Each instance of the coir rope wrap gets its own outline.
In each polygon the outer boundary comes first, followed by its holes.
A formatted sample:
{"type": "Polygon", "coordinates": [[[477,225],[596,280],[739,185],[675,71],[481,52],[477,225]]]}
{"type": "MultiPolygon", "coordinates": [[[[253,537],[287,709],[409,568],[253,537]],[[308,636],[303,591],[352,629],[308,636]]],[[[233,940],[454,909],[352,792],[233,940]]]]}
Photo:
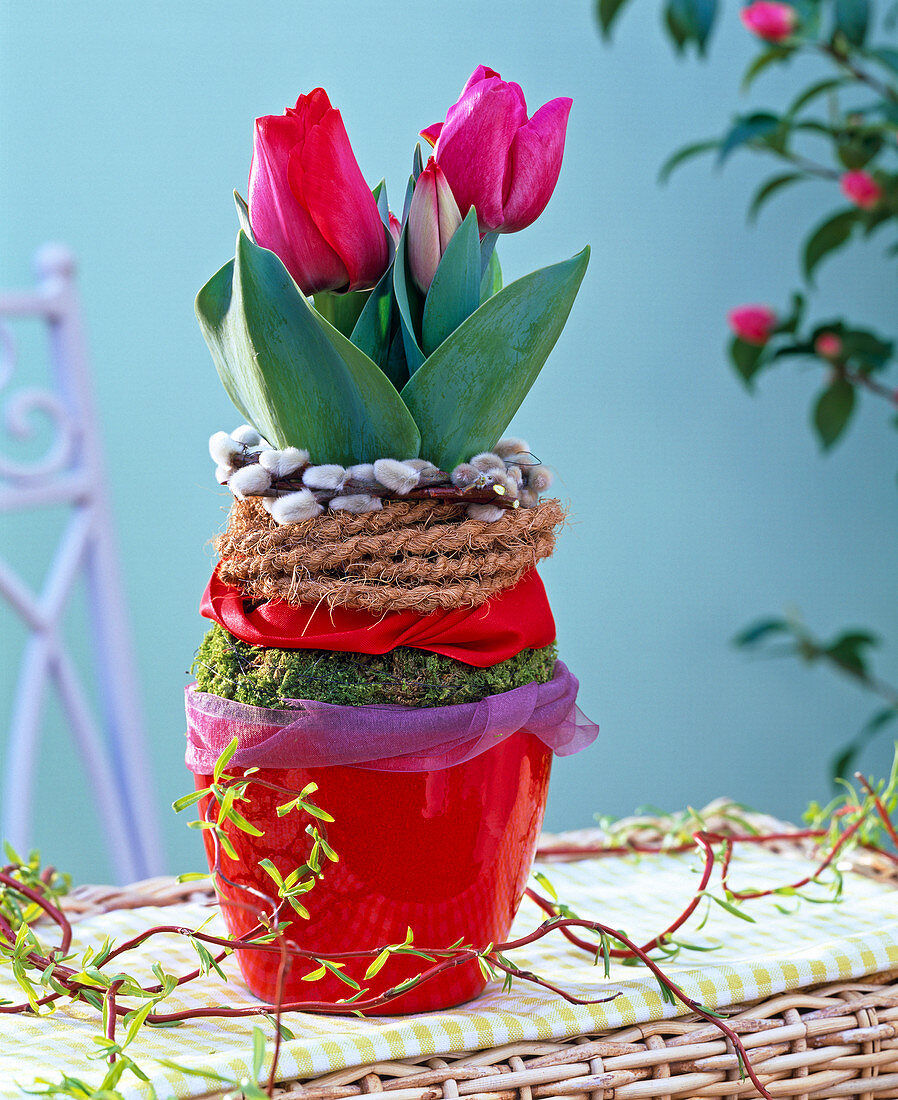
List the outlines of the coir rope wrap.
{"type": "Polygon", "coordinates": [[[240,589],[246,598],[257,600],[281,599],[292,605],[326,603],[379,613],[410,608],[420,613],[479,606],[496,593],[516,584],[526,571],[554,551],[555,529],[566,516],[558,500],[548,499],[529,509],[509,510],[496,522],[467,519],[464,507],[430,501],[390,502],[380,511],[360,515],[333,513],[295,524],[277,526],[258,500],[247,499],[233,504],[225,533],[215,541],[222,561],[218,571],[223,581],[240,589]]]}

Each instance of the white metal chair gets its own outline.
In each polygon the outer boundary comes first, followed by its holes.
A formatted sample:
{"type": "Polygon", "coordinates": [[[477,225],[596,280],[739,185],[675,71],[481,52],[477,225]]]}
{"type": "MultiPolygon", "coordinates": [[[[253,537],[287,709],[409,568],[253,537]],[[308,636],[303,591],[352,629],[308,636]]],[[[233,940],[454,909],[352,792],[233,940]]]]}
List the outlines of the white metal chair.
{"type": "Polygon", "coordinates": [[[0,835],[20,851],[29,847],[36,762],[48,685],[54,682],[73,737],[89,777],[120,881],[132,881],[160,871],[161,849],[131,647],[75,279],[75,260],[63,245],[47,245],[36,254],[36,289],[26,292],[0,292],[0,514],[66,506],[66,522],[41,591],[35,592],[0,556],[0,592],[28,630],[12,706],[10,727],[3,751],[0,835]],[[8,319],[37,318],[48,325],[52,388],[19,388],[3,401],[2,390],[11,384],[16,363],[16,346],[8,319]],[[95,714],[60,629],[73,586],[83,577],[88,597],[91,642],[99,690],[99,714],[95,714]],[[24,439],[31,434],[34,413],[42,414],[52,425],[53,441],[37,462],[15,462],[2,454],[3,435],[24,439]]]}

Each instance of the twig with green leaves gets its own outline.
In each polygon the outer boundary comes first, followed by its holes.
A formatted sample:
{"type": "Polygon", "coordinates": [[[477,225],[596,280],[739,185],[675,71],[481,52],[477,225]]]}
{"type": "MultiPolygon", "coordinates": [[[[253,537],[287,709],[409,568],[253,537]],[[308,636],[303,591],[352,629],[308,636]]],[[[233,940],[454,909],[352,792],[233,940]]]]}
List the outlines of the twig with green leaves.
{"type": "Polygon", "coordinates": [[[263,1100],[274,1092],[281,1043],[294,1037],[281,1018],[289,1011],[363,1015],[456,966],[476,962],[487,977],[510,988],[515,979],[537,985],[574,1004],[596,1004],[616,998],[614,990],[584,998],[514,963],[510,955],[558,931],[611,975],[611,960],[647,967],[658,982],[663,998],[711,1022],[731,1043],[741,1072],[770,1100],[738,1034],[717,1011],[693,999],[662,968],[683,949],[710,950],[676,935],[702,902],[752,922],[745,904],[762,896],[794,897],[813,883],[825,887],[825,897],[810,896],[808,900],[836,900],[842,885],[834,863],[854,847],[871,849],[898,866],[898,833],[891,817],[898,806],[898,757],[888,780],[874,783],[859,776],[860,790],[847,787],[844,799],[825,808],[811,807],[808,828],[789,832],[758,832],[738,815],[731,815],[732,828],[713,827],[694,811],[667,835],[650,844],[613,837],[594,849],[575,849],[581,857],[624,853],[700,851],[704,866],[692,900],[664,931],[639,945],[622,930],[578,915],[560,901],[545,874],[535,876],[548,895],[527,891],[549,918],[534,930],[505,942],[478,947],[462,943],[424,948],[414,942],[411,928],[403,942],[335,953],[300,949],[291,937],[287,909],[301,919],[306,909],[300,898],[309,895],[335,855],[326,838],[327,813],[311,801],[312,786],[299,792],[279,787],[248,769],[236,776],[227,770],[234,743],[216,763],[211,785],[177,800],[175,809],[200,806],[199,826],[213,838],[216,854],[212,873],[224,879],[223,865],[234,849],[234,834],[253,830],[250,793],[255,783],[284,796],[283,815],[298,813],[310,819],[307,831],[311,842],[305,864],[284,876],[272,866],[266,868],[278,891],[260,895],[252,908],[257,924],[241,939],[175,925],[154,926],[118,945],[109,940],[80,952],[72,950],[73,927],[61,904],[68,883],[52,869],[42,871],[35,855],[24,861],[11,852],[11,863],[0,872],[0,960],[26,995],[22,1003],[0,1005],[0,1013],[48,1015],[62,1003],[79,1003],[95,1010],[98,1019],[97,1058],[109,1065],[98,1086],[65,1073],[59,1081],[38,1081],[34,1095],[69,1097],[75,1100],[119,1100],[118,1084],[126,1072],[145,1082],[148,1077],[128,1051],[143,1027],[175,1026],[197,1018],[261,1017],[273,1027],[273,1048],[269,1054],[263,1029],[253,1029],[253,1076],[236,1081],[167,1061],[163,1063],[252,1100],[263,1100]],[[233,951],[251,949],[280,955],[279,995],[275,1003],[240,1007],[215,1004],[164,1012],[164,1003],[175,990],[215,972],[225,979],[221,964],[233,951]],[[283,996],[287,968],[296,963],[310,964],[309,981],[337,973],[350,958],[366,960],[368,981],[396,954],[415,955],[423,960],[419,974],[376,996],[344,975],[354,992],[342,1002],[288,1001],[283,996]],[[816,842],[821,853],[816,868],[791,885],[739,891],[729,885],[730,864],[737,846],[785,842],[816,842]],[[197,951],[200,966],[182,976],[167,973],[159,961],[152,967],[156,982],[148,985],[122,969],[127,955],[148,942],[170,934],[186,938],[197,951]],[[53,947],[44,941],[41,916],[57,927],[58,941],[53,947]],[[714,871],[720,872],[720,890],[709,889],[714,871]]]}
{"type": "MultiPolygon", "coordinates": [[[[813,289],[820,264],[854,240],[887,235],[886,256],[898,257],[898,53],[894,39],[895,18],[882,19],[873,0],[754,0],[740,9],[740,19],[760,47],[745,70],[741,89],[746,92],[758,77],[773,67],[809,60],[814,81],[800,88],[785,108],[738,113],[721,136],[692,143],[675,152],[660,170],[664,182],[676,168],[699,155],[713,155],[719,169],[735,151],[746,151],[779,161],[784,169],[761,183],[751,200],[748,215],[752,221],[770,200],[801,183],[827,181],[835,197],[847,200],[810,230],[801,248],[800,265],[806,288],[813,289]],[[821,62],[831,70],[820,77],[821,62]]],[[[739,377],[751,391],[761,373],[791,361],[817,366],[822,381],[811,410],[811,426],[823,451],[829,451],[844,435],[864,394],[897,409],[898,393],[894,379],[896,339],[842,317],[808,321],[806,293],[796,292],[787,311],[756,303],[732,309],[729,357],[739,377]]],[[[860,652],[876,642],[870,631],[846,631],[831,644],[817,643],[805,630],[786,620],[763,620],[738,635],[737,644],[753,647],[774,633],[790,635],[794,645],[779,648],[810,661],[822,660],[854,677],[855,682],[883,697],[887,702],[833,758],[833,778],[850,774],[862,749],[898,717],[897,693],[873,676],[860,652]]],[[[665,0],[665,26],[677,52],[693,47],[703,56],[722,8],[719,0],[665,0]]],[[[607,39],[627,0],[596,0],[596,18],[607,39]]]]}

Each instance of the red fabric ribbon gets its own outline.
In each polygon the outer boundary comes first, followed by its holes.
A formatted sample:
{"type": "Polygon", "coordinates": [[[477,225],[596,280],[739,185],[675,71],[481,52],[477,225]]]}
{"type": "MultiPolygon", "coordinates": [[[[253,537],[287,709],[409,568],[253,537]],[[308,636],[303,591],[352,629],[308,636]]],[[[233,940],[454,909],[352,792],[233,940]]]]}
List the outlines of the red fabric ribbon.
{"type": "Polygon", "coordinates": [[[542,582],[535,570],[528,571],[516,585],[493,596],[478,608],[466,608],[420,615],[408,609],[380,614],[340,607],[329,609],[325,604],[293,606],[276,599],[255,606],[244,599],[240,590],[221,581],[217,567],[202,598],[200,611],[240,640],[252,645],[291,649],[323,649],[380,655],[400,646],[418,648],[449,656],[478,668],[487,668],[516,655],[524,649],[546,647],[556,639],[556,627],[542,582]]]}

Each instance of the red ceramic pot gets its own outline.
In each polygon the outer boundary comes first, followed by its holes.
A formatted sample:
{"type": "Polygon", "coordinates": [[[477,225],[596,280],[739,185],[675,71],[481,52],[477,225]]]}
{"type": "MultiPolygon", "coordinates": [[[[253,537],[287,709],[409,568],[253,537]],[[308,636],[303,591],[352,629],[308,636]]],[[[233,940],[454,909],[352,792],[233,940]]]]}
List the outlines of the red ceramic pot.
{"type": "MultiPolygon", "coordinates": [[[[294,916],[287,937],[302,949],[324,953],[373,948],[404,941],[410,926],[417,947],[442,948],[461,940],[481,948],[506,938],[526,885],[545,808],[552,753],[536,736],[521,730],[475,758],[446,769],[428,772],[385,772],[352,767],[262,769],[257,776],[298,791],[312,781],[319,785],[313,800],[336,819],[327,826],[328,840],[339,856],[312,891],[301,899],[312,916],[308,921],[294,916]]],[[[266,835],[259,838],[233,831],[240,862],[224,859],[223,871],[235,885],[217,881],[222,910],[230,933],[241,938],[253,925],[251,887],[271,895],[275,885],[257,863],[267,856],[284,876],[305,861],[310,845],[300,814],[277,817],[276,808],[286,796],[251,786],[251,802],[239,810],[266,835]]],[[[476,962],[457,966],[374,1012],[387,1015],[444,1009],[468,1000],[480,993],[486,982],[476,962]]],[[[421,972],[428,962],[414,956],[392,956],[373,979],[363,980],[370,960],[349,960],[344,971],[376,996],[421,972]]],[[[330,974],[315,982],[301,980],[315,965],[297,961],[286,976],[285,1001],[338,1001],[354,992],[330,974]]],[[[270,1004],[276,999],[278,953],[243,949],[235,953],[250,992],[270,1004]]],[[[211,776],[196,775],[197,787],[209,786],[211,776]]],[[[211,859],[211,838],[204,838],[211,859]]]]}

